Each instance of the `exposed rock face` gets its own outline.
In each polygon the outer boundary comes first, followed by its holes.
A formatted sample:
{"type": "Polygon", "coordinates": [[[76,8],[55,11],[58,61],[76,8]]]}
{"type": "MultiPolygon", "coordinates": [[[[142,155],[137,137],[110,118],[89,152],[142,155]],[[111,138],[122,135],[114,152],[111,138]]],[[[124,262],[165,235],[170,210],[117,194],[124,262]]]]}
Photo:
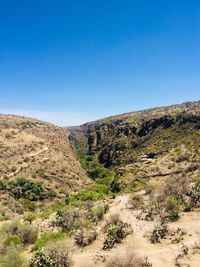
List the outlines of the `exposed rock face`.
{"type": "MultiPolygon", "coordinates": [[[[97,153],[99,157],[99,161],[106,166],[109,167],[119,168],[126,165],[138,162],[141,157],[146,154],[157,155],[157,157],[169,152],[182,144],[187,146],[189,150],[193,150],[196,143],[200,141],[200,136],[199,132],[200,126],[200,102],[193,102],[180,105],[165,107],[130,113],[112,117],[82,125],[79,129],[79,135],[72,129],[71,139],[79,142],[85,138],[88,146],[89,153],[97,153]]],[[[199,156],[199,151],[197,153],[199,156]]]]}

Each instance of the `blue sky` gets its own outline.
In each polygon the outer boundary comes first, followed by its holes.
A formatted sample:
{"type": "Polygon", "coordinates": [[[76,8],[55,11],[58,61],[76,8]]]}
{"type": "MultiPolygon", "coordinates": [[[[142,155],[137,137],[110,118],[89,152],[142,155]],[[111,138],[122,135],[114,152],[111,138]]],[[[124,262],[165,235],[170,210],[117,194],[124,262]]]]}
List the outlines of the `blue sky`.
{"type": "Polygon", "coordinates": [[[200,1],[194,0],[106,0],[73,0],[23,0],[7,1],[0,0],[0,112],[31,116],[52,122],[59,125],[76,125],[88,121],[110,115],[157,106],[165,105],[200,99],[200,1]]]}

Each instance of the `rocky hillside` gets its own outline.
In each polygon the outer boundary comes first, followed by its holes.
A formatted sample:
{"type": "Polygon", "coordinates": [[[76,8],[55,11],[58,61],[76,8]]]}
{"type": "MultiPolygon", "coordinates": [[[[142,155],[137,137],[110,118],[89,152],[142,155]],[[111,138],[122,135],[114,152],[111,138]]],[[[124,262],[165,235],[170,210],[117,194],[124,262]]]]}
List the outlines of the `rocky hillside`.
{"type": "Polygon", "coordinates": [[[200,258],[200,158],[200,101],[184,104],[119,115],[65,130],[36,120],[12,116],[0,116],[1,177],[0,182],[0,267],[38,267],[42,266],[83,267],[97,266],[102,267],[158,267],[187,266],[198,267],[200,258]]]}
{"type": "Polygon", "coordinates": [[[99,162],[105,166],[113,168],[121,175],[130,180],[137,179],[171,175],[185,172],[192,173],[199,170],[200,148],[200,101],[196,102],[190,102],[179,105],[158,108],[124,114],[103,119],[85,124],[79,127],[71,128],[71,132],[70,139],[74,142],[79,144],[84,149],[86,153],[98,155],[99,162]]]}
{"type": "MultiPolygon", "coordinates": [[[[84,187],[89,181],[79,163],[74,156],[74,152],[67,139],[67,135],[61,128],[39,121],[31,119],[14,116],[4,115],[0,115],[0,184],[2,191],[1,190],[0,204],[7,209],[15,210],[15,200],[11,198],[13,195],[17,198],[14,190],[10,190],[11,184],[14,185],[19,177],[35,183],[40,183],[44,191],[53,192],[58,194],[62,191],[73,191],[84,187]]],[[[24,190],[29,185],[15,184],[15,190],[24,190]]],[[[26,199],[32,200],[27,195],[26,199]]],[[[24,193],[28,194],[28,189],[24,193]]]]}

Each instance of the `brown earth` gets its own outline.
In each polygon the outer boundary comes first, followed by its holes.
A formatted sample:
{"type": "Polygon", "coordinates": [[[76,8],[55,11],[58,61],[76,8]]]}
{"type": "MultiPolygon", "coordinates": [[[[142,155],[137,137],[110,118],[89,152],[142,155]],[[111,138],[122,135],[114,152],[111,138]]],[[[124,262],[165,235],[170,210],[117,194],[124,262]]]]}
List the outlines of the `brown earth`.
{"type": "MultiPolygon", "coordinates": [[[[55,189],[68,192],[80,189],[90,182],[89,180],[79,163],[75,158],[74,151],[69,142],[65,131],[61,128],[45,123],[36,120],[9,115],[0,115],[0,178],[8,182],[9,182],[19,177],[40,181],[47,188],[55,189]]],[[[1,191],[0,202],[2,207],[10,207],[11,210],[14,209],[15,201],[6,191],[1,191]]]]}

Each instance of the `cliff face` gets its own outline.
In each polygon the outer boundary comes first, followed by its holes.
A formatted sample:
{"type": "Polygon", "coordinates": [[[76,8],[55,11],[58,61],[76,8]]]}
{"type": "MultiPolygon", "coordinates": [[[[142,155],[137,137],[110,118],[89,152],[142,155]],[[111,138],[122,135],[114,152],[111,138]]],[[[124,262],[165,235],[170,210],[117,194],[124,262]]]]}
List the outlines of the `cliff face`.
{"type": "Polygon", "coordinates": [[[176,156],[186,153],[190,153],[189,159],[195,156],[196,160],[193,159],[194,162],[198,161],[199,155],[200,131],[200,102],[193,102],[180,105],[171,106],[124,114],[85,124],[79,127],[79,130],[72,128],[70,138],[74,141],[80,143],[87,143],[88,152],[98,154],[99,161],[107,167],[111,167],[117,169],[120,173],[122,169],[130,169],[131,164],[135,164],[139,162],[143,156],[153,159],[157,159],[157,161],[167,155],[176,156]]]}

